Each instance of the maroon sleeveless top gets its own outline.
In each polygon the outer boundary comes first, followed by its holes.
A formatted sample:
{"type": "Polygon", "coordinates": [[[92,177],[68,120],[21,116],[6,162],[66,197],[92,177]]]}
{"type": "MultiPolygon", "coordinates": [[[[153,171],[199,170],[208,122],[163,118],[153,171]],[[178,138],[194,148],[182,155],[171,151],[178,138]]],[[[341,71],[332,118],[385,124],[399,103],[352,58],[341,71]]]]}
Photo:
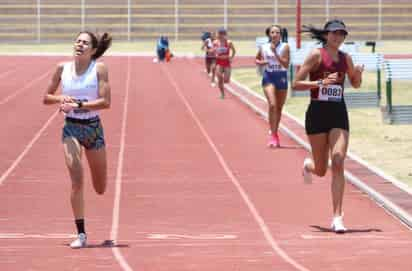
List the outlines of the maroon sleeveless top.
{"type": "MultiPolygon", "coordinates": [[[[345,77],[347,70],[347,65],[345,55],[346,54],[339,50],[338,55],[339,59],[338,62],[334,62],[332,57],[328,53],[326,48],[320,48],[321,58],[321,62],[317,70],[310,73],[310,80],[315,81],[326,78],[329,74],[337,72],[339,73],[339,82],[336,84],[339,85],[344,89],[344,85],[345,77]]],[[[311,98],[315,100],[318,98],[319,92],[319,87],[311,89],[311,98]]]]}

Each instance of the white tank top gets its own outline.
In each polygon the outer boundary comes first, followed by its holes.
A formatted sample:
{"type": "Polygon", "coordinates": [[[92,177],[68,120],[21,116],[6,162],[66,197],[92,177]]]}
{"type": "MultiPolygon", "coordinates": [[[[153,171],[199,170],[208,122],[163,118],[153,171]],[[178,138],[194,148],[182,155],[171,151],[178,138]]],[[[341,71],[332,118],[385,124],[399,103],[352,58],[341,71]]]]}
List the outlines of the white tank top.
{"type": "MultiPolygon", "coordinates": [[[[92,101],[98,99],[98,83],[96,65],[96,61],[92,60],[87,70],[80,76],[76,75],[74,67],[74,62],[70,62],[64,63],[63,71],[61,75],[62,89],[62,94],[65,95],[74,97],[74,98],[83,102],[92,101]]],[[[98,116],[98,112],[94,110],[85,109],[79,108],[81,109],[74,109],[65,115],[68,117],[79,119],[90,119],[98,116]]]]}
{"type": "MultiPolygon", "coordinates": [[[[279,62],[274,53],[271,47],[272,43],[266,43],[261,46],[261,52],[264,60],[268,62],[269,63],[265,66],[265,70],[269,72],[278,71],[283,71],[288,69],[284,67],[279,63],[279,62]]],[[[276,47],[276,51],[279,56],[281,56],[282,52],[286,45],[286,43],[279,43],[276,47]]]]}
{"type": "MultiPolygon", "coordinates": [[[[213,42],[211,38],[208,38],[205,42],[207,50],[208,49],[214,48],[213,47],[213,42]]],[[[211,52],[207,51],[206,54],[207,58],[208,57],[214,58],[215,57],[215,53],[213,52],[211,52]]]]}

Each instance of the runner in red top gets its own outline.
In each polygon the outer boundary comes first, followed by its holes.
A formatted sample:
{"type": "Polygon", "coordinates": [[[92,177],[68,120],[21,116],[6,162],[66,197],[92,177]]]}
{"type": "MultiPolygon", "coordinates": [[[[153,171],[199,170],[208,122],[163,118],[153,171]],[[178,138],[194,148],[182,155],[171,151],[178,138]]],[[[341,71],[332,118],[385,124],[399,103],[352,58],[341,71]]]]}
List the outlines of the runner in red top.
{"type": "Polygon", "coordinates": [[[343,223],[343,215],[342,208],[345,182],[344,177],[344,162],[347,152],[349,136],[349,120],[343,93],[345,77],[347,75],[352,86],[356,88],[360,88],[363,69],[363,66],[354,65],[351,57],[339,50],[348,33],[345,24],[340,20],[331,20],[326,23],[323,29],[319,29],[307,26],[306,31],[311,33],[313,38],[317,39],[323,44],[323,48],[317,48],[312,51],[296,75],[293,88],[297,90],[311,89],[311,101],[306,113],[305,127],[312,150],[312,158],[306,158],[303,164],[303,173],[305,182],[311,183],[311,174],[324,176],[328,167],[329,153],[331,157],[333,216],[331,228],[337,233],[344,233],[346,229],[343,223]],[[306,79],[309,74],[309,80],[306,79]]]}
{"type": "Polygon", "coordinates": [[[224,83],[229,83],[231,74],[231,63],[235,55],[236,51],[232,41],[227,39],[227,31],[223,28],[218,29],[218,39],[214,42],[214,46],[216,54],[216,75],[218,79],[218,84],[221,94],[221,98],[224,99],[224,83]]]}

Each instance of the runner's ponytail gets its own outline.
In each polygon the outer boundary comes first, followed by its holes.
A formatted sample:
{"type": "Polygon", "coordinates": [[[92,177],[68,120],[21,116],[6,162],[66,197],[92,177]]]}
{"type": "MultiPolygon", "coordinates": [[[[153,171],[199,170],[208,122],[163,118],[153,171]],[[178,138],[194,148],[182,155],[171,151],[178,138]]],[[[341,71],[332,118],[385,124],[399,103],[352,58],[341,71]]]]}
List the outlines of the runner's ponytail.
{"type": "Polygon", "coordinates": [[[112,42],[112,38],[111,35],[105,32],[103,35],[98,38],[97,48],[96,52],[92,57],[93,59],[97,59],[103,55],[108,48],[110,48],[112,42]]]}

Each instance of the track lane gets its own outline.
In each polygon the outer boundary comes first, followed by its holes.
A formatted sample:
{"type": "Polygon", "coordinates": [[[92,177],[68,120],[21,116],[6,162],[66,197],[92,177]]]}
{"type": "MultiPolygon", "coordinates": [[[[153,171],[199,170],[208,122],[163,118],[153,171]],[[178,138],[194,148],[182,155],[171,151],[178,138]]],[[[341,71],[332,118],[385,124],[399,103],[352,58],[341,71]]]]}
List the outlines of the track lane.
{"type": "Polygon", "coordinates": [[[257,226],[204,137],[162,70],[162,64],[156,65],[152,64],[150,59],[144,59],[138,63],[140,82],[131,93],[130,102],[137,105],[130,108],[129,114],[135,118],[129,124],[127,130],[119,230],[119,241],[130,246],[121,250],[128,264],[135,270],[273,270],[294,270],[274,256],[257,226]]]}
{"type": "MultiPolygon", "coordinates": [[[[133,270],[296,270],[273,252],[199,129],[179,98],[159,65],[152,64],[150,58],[135,58],[133,64],[123,177],[118,248],[133,270]]],[[[300,168],[305,152],[295,143],[282,135],[282,141],[288,148],[272,151],[265,148],[267,125],[231,96],[222,102],[218,97],[218,90],[207,87],[208,80],[192,61],[175,59],[167,68],[232,171],[249,196],[281,247],[294,259],[310,270],[411,270],[410,249],[412,242],[411,233],[357,190],[348,185],[345,204],[346,222],[352,232],[342,236],[327,232],[330,216],[329,182],[316,178],[313,186],[303,186],[300,174],[300,168]]],[[[79,251],[68,250],[67,244],[74,229],[68,200],[69,182],[63,160],[60,139],[61,122],[54,122],[19,165],[4,186],[0,186],[0,266],[10,270],[122,270],[109,249],[100,245],[109,237],[113,205],[114,183],[121,133],[120,127],[126,79],[126,58],[107,58],[111,75],[113,94],[113,108],[102,115],[108,141],[109,163],[109,191],[103,198],[95,196],[88,181],[87,200],[88,226],[91,248],[79,251]]]]}
{"type": "Polygon", "coordinates": [[[1,65],[0,72],[3,68],[7,76],[3,77],[0,73],[0,108],[4,105],[30,91],[37,89],[30,86],[36,86],[47,78],[48,74],[54,71],[54,69],[58,62],[68,58],[60,57],[29,57],[31,56],[23,57],[7,57],[1,56],[0,59],[2,63],[1,65]]]}
{"type": "Polygon", "coordinates": [[[349,234],[338,236],[328,231],[330,220],[330,192],[329,177],[322,179],[316,178],[314,186],[303,186],[301,175],[301,164],[306,153],[293,142],[284,136],[282,141],[288,148],[272,151],[265,148],[265,142],[267,138],[267,124],[256,120],[256,115],[241,105],[237,99],[231,98],[221,102],[222,106],[218,110],[215,105],[219,91],[207,87],[207,79],[200,70],[195,70],[187,59],[175,63],[171,71],[177,82],[182,86],[182,90],[212,138],[217,144],[223,155],[264,218],[270,226],[273,234],[279,241],[287,252],[311,270],[329,270],[331,266],[348,270],[368,270],[373,265],[376,270],[388,270],[396,266],[397,270],[409,270],[412,266],[412,262],[407,256],[412,240],[411,232],[353,187],[348,184],[345,199],[346,223],[350,230],[349,234]],[[364,241],[357,243],[357,236],[364,241]],[[348,255],[341,255],[344,249],[348,255]],[[359,265],[360,261],[366,264],[359,265]]]}
{"type": "Polygon", "coordinates": [[[33,141],[36,135],[43,136],[40,132],[42,128],[56,111],[55,107],[42,106],[42,98],[50,78],[44,76],[49,69],[63,58],[37,58],[28,58],[27,61],[34,62],[39,62],[38,69],[34,69],[30,66],[23,66],[23,58],[11,58],[7,61],[17,61],[18,72],[7,78],[1,81],[2,95],[0,99],[4,101],[3,97],[12,97],[18,89],[14,88],[14,84],[25,89],[6,102],[0,105],[0,113],[2,117],[2,133],[0,133],[0,149],[3,159],[0,160],[0,176],[2,176],[13,164],[26,149],[29,143],[33,141]],[[33,75],[36,83],[28,83],[33,81],[33,75]],[[42,80],[38,79],[42,76],[44,77],[42,80]]]}
{"type": "MultiPolygon", "coordinates": [[[[108,156],[108,190],[104,196],[97,196],[93,191],[87,166],[85,163],[86,205],[86,227],[88,231],[89,247],[81,250],[73,250],[68,247],[68,243],[74,238],[70,235],[75,233],[69,198],[70,188],[70,183],[68,174],[64,164],[63,152],[60,138],[63,119],[53,122],[45,133],[22,160],[0,189],[0,266],[5,270],[100,270],[121,270],[111,251],[111,247],[106,245],[105,241],[110,239],[111,219],[114,193],[114,182],[120,138],[121,109],[124,101],[125,75],[124,69],[118,69],[126,64],[125,58],[107,58],[105,61],[110,70],[112,90],[112,108],[108,111],[101,113],[106,136],[108,156]]],[[[38,107],[45,107],[39,103],[38,107]]]]}

